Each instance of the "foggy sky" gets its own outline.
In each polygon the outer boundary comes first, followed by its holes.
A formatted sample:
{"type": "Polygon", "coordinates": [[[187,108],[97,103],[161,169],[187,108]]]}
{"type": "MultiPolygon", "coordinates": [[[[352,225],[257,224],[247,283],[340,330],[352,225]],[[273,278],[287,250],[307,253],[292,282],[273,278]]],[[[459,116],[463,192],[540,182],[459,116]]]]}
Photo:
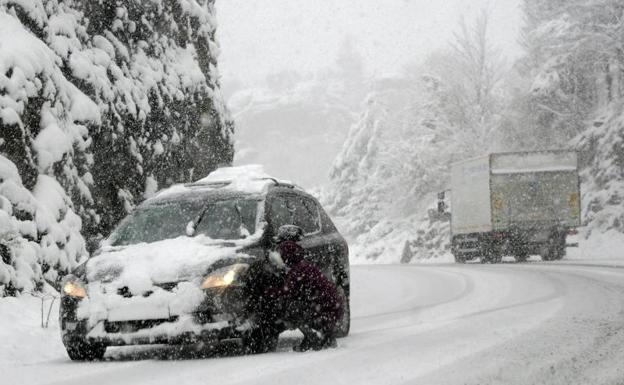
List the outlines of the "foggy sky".
{"type": "MultiPolygon", "coordinates": [[[[217,0],[218,41],[221,47],[219,63],[224,95],[228,98],[237,91],[264,87],[267,75],[288,71],[311,74],[316,74],[335,65],[339,50],[348,38],[363,62],[366,78],[371,79],[399,72],[406,66],[424,60],[434,50],[446,47],[459,27],[460,20],[463,15],[469,24],[483,7],[490,7],[490,38],[512,60],[520,51],[518,37],[522,19],[519,0],[382,0],[217,0]]],[[[343,144],[337,140],[331,143],[322,140],[330,128],[337,138],[345,138],[351,123],[346,122],[343,127],[332,127],[321,122],[336,120],[329,117],[322,117],[309,105],[310,111],[298,110],[298,116],[290,116],[278,106],[260,116],[237,110],[236,103],[231,102],[230,107],[236,118],[236,151],[235,164],[260,163],[273,175],[294,180],[307,187],[324,185],[328,180],[329,168],[343,144]],[[293,135],[305,135],[305,147],[285,141],[293,135]],[[305,134],[295,132],[294,127],[308,127],[305,134]],[[281,138],[277,143],[263,140],[274,136],[281,138]]],[[[364,97],[353,91],[353,100],[364,97]]]]}
{"type": "Polygon", "coordinates": [[[378,75],[400,71],[405,65],[423,58],[430,52],[447,44],[462,15],[469,19],[484,6],[489,7],[491,14],[491,35],[499,47],[512,56],[518,53],[517,38],[522,19],[519,7],[520,0],[383,0],[217,0],[218,37],[221,47],[219,62],[220,70],[224,78],[236,78],[251,86],[261,82],[266,75],[284,70],[293,70],[314,72],[333,64],[338,49],[345,38],[350,37],[363,57],[368,74],[378,75]]]}

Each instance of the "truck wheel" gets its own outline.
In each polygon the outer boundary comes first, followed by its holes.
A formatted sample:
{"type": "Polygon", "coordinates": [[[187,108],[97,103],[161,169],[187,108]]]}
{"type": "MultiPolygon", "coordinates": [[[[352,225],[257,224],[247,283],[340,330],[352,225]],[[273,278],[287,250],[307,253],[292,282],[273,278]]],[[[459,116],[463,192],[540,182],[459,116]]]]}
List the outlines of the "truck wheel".
{"type": "Polygon", "coordinates": [[[66,343],[65,346],[67,353],[69,357],[72,361],[85,361],[98,360],[102,359],[104,355],[106,350],[106,345],[99,343],[90,343],[83,340],[74,340],[66,343]]]}
{"type": "Polygon", "coordinates": [[[552,261],[556,259],[556,252],[555,248],[551,245],[549,245],[545,252],[545,253],[542,254],[541,257],[543,261],[552,261]]]}
{"type": "Polygon", "coordinates": [[[526,262],[529,256],[527,252],[526,251],[522,251],[520,252],[519,252],[515,255],[514,255],[516,262],[520,263],[525,262],[526,262]]]}
{"type": "Polygon", "coordinates": [[[561,260],[565,255],[565,250],[558,246],[553,246],[549,247],[547,252],[541,256],[544,261],[550,261],[561,260]]]}
{"type": "Polygon", "coordinates": [[[481,257],[481,263],[490,263],[494,264],[499,263],[502,261],[502,255],[497,251],[499,250],[490,250],[486,251],[485,255],[481,257]]]}
{"type": "Polygon", "coordinates": [[[555,260],[559,260],[563,259],[566,255],[566,239],[565,232],[563,235],[558,238],[558,242],[557,243],[554,247],[555,253],[553,256],[555,260]]]}
{"type": "Polygon", "coordinates": [[[551,261],[560,260],[564,257],[566,253],[565,242],[565,235],[560,235],[562,234],[558,233],[549,238],[548,244],[544,254],[542,256],[543,261],[551,261]]]}

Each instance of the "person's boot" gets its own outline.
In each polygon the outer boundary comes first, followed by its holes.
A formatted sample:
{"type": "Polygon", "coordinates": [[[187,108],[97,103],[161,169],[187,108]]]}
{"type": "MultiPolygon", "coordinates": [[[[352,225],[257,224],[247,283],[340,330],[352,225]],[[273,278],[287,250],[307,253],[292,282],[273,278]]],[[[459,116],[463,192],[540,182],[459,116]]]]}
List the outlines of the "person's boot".
{"type": "Polygon", "coordinates": [[[303,340],[300,343],[300,344],[293,347],[293,351],[298,352],[305,352],[313,348],[314,343],[308,338],[304,336],[303,340]]]}
{"type": "Polygon", "coordinates": [[[318,343],[312,348],[315,350],[320,350],[329,348],[333,348],[337,347],[337,343],[335,333],[331,331],[327,331],[323,332],[318,332],[317,334],[319,338],[318,343]]]}
{"type": "Polygon", "coordinates": [[[332,334],[327,334],[322,340],[320,344],[319,343],[320,349],[315,349],[318,350],[330,348],[336,348],[337,346],[337,342],[336,337],[332,334]]]}
{"type": "Polygon", "coordinates": [[[308,328],[299,328],[304,335],[304,337],[299,345],[293,347],[293,350],[297,352],[304,352],[310,350],[319,350],[318,346],[322,344],[322,340],[316,331],[308,328]]]}

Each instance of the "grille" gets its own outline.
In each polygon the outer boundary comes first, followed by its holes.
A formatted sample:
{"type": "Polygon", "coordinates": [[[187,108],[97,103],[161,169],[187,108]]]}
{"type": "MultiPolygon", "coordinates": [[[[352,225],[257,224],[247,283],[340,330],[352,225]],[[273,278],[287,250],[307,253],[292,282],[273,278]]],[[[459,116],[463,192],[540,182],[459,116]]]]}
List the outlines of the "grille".
{"type": "Polygon", "coordinates": [[[169,282],[165,283],[161,283],[155,284],[153,285],[159,287],[162,289],[170,292],[177,287],[178,283],[179,282],[169,282]]]}
{"type": "MultiPolygon", "coordinates": [[[[155,284],[153,285],[163,289],[163,290],[171,292],[177,287],[178,282],[168,282],[170,283],[155,284]]],[[[133,297],[133,294],[127,286],[125,286],[117,289],[117,294],[123,297],[128,298],[133,297]]],[[[143,297],[147,297],[154,293],[150,290],[143,293],[142,294],[143,297]]]]}
{"type": "Polygon", "coordinates": [[[178,320],[178,316],[176,316],[165,319],[145,320],[123,321],[119,321],[115,322],[105,321],[104,326],[106,333],[130,333],[138,331],[144,329],[148,329],[161,324],[169,322],[174,322],[178,320]]]}

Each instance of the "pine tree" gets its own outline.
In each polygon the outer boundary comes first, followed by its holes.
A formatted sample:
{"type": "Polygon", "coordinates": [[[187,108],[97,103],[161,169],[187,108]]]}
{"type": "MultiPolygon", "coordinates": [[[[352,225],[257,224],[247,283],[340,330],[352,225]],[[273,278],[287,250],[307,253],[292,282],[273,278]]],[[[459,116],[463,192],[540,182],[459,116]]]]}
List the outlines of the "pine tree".
{"type": "Polygon", "coordinates": [[[487,14],[483,12],[473,25],[462,23],[450,50],[434,54],[425,64],[408,68],[407,75],[376,80],[359,119],[352,127],[342,151],[336,159],[331,171],[331,187],[325,197],[329,209],[341,225],[341,230],[356,244],[378,246],[362,247],[361,256],[373,259],[402,254],[400,246],[408,242],[414,255],[438,255],[444,253],[448,244],[448,223],[429,221],[427,214],[437,192],[444,190],[449,182],[449,167],[452,162],[487,152],[499,125],[499,102],[500,79],[504,61],[489,39],[487,14]]]}
{"type": "Polygon", "coordinates": [[[582,171],[583,211],[587,226],[585,235],[612,230],[624,231],[624,214],[620,208],[621,194],[624,178],[622,170],[622,143],[624,136],[622,100],[624,93],[622,88],[624,61],[624,4],[616,0],[584,0],[545,2],[534,0],[525,0],[523,6],[528,20],[523,33],[523,41],[527,54],[518,64],[519,72],[529,85],[523,93],[518,93],[522,108],[516,110],[519,121],[524,122],[524,136],[518,130],[515,135],[536,138],[543,145],[550,147],[572,147],[580,150],[582,171]]]}
{"type": "Polygon", "coordinates": [[[149,0],[132,2],[71,0],[0,1],[0,186],[0,250],[3,261],[0,265],[0,295],[40,287],[44,279],[58,282],[86,253],[83,235],[91,239],[105,234],[139,202],[159,188],[178,182],[189,182],[207,174],[219,165],[231,163],[233,125],[222,99],[218,83],[213,0],[149,0]]]}

